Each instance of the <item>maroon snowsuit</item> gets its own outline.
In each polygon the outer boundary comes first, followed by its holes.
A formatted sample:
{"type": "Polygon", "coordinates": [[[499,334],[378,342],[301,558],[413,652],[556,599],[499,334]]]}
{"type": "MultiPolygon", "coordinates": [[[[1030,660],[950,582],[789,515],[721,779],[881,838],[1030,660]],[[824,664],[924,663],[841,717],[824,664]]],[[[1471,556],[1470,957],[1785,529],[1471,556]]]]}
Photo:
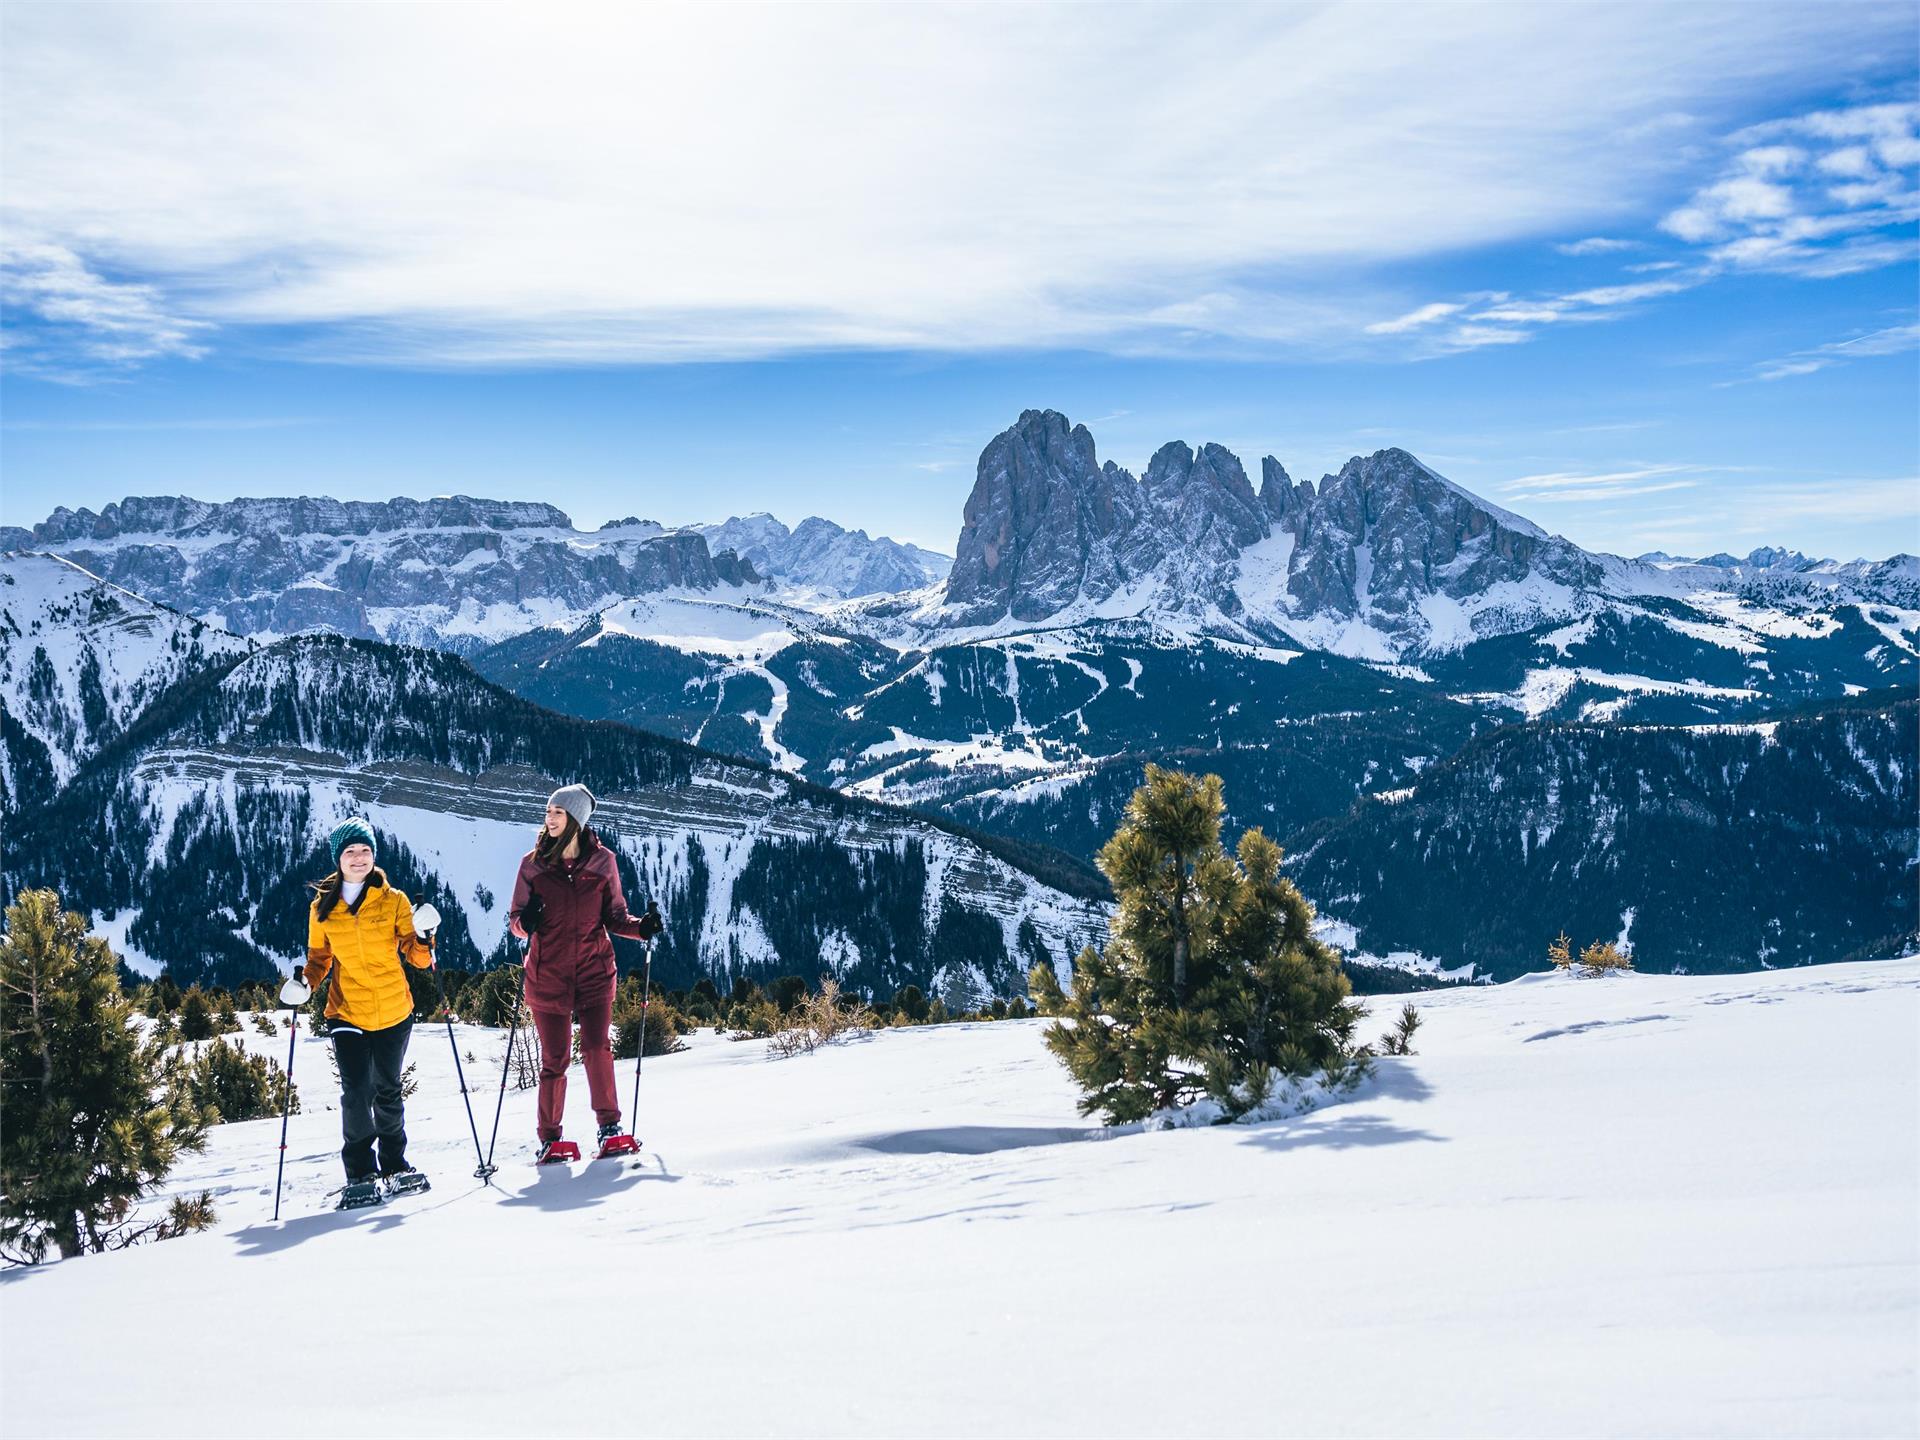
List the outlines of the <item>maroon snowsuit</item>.
{"type": "Polygon", "coordinates": [[[561,1137],[573,1019],[579,1019],[581,1052],[597,1123],[617,1124],[622,1116],[617,1100],[609,1032],[616,979],[616,965],[611,936],[641,939],[640,921],[628,912],[613,854],[590,829],[582,829],[577,860],[542,863],[531,850],[520,863],[508,912],[510,919],[520,919],[535,895],[539,898],[537,931],[530,932],[525,974],[526,998],[540,1038],[542,1058],[538,1092],[538,1137],[543,1141],[561,1137]]]}

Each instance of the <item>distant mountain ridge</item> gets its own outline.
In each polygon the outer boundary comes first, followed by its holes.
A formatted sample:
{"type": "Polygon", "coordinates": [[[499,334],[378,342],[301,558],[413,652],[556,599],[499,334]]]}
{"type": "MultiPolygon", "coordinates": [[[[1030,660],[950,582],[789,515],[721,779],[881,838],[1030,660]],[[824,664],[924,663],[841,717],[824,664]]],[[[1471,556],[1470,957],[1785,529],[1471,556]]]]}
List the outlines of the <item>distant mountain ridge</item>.
{"type": "Polygon", "coordinates": [[[731,550],[793,598],[845,599],[917,589],[945,578],[952,564],[950,557],[886,537],[870,538],[864,530],[850,530],[815,515],[790,528],[766,511],[716,524],[690,527],[705,535],[713,550],[731,550]]]}
{"type": "Polygon", "coordinates": [[[213,504],[184,497],[134,497],[96,511],[61,507],[34,528],[0,527],[0,551],[54,551],[100,577],[236,633],[267,639],[316,630],[470,652],[515,634],[558,623],[576,623],[625,600],[658,594],[734,598],[783,596],[824,602],[925,585],[945,572],[945,557],[811,517],[793,531],[766,515],[677,530],[634,517],[583,532],[553,505],[455,496],[368,502],[309,497],[251,498],[213,504]]]}

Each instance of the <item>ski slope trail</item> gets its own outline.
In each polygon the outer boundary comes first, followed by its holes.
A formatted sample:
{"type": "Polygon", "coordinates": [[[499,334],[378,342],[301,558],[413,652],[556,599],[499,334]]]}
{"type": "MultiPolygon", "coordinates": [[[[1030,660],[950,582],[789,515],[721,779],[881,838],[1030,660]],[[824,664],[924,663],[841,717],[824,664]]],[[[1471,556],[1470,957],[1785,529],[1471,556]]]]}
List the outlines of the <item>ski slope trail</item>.
{"type": "MultiPolygon", "coordinates": [[[[1031,1021],[897,1030],[792,1060],[702,1033],[687,1052],[648,1060],[641,1090],[640,1161],[531,1168],[532,1092],[508,1092],[495,1188],[479,1185],[444,1028],[416,1027],[411,1156],[434,1178],[431,1194],[345,1215],[324,1208],[339,1178],[330,1071],[318,1042],[302,1039],[281,1222],[270,1221],[278,1120],[223,1126],[169,1185],[218,1192],[219,1228],[197,1236],[8,1274],[0,1282],[7,1435],[1033,1434],[1038,1435],[1911,1435],[1917,1410],[1920,959],[1714,977],[1527,978],[1504,986],[1412,996],[1425,1018],[1414,1058],[1381,1062],[1377,1078],[1340,1104],[1260,1126],[1111,1134],[1076,1117],[1073,1090],[1031,1021]]],[[[460,1028],[486,1137],[505,1034],[460,1028]]],[[[583,1081],[575,1069],[569,1133],[591,1135],[583,1081]]],[[[1377,998],[1362,1033],[1384,1030],[1401,999],[1377,998]]],[[[284,1056],[287,1042],[248,1033],[249,1046],[284,1056]]]]}

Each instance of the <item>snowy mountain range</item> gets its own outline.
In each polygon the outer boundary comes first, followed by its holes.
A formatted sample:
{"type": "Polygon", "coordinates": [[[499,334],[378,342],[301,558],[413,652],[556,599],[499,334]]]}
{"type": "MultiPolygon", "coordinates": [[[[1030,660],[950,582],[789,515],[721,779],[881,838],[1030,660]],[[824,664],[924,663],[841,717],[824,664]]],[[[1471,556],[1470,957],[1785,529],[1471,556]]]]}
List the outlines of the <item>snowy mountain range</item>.
{"type": "Polygon", "coordinates": [[[433,646],[464,653],[532,628],[576,624],[623,599],[659,594],[828,602],[926,583],[944,573],[945,557],[810,517],[793,532],[767,514],[678,530],[633,517],[581,532],[553,505],[453,497],[364,503],[311,498],[237,500],[216,505],[180,497],[131,498],[98,512],[61,509],[31,530],[0,527],[0,551],[34,550],[57,554],[101,577],[239,635],[263,639],[317,631],[433,646]]]}
{"type": "MultiPolygon", "coordinates": [[[[257,641],[285,626],[418,640],[465,655],[486,678],[551,711],[642,728],[857,796],[882,799],[1090,860],[1150,760],[1217,772],[1226,780],[1229,831],[1258,823],[1297,849],[1309,894],[1364,952],[1457,968],[1471,959],[1447,931],[1439,892],[1409,909],[1374,893],[1431,829],[1400,837],[1371,797],[1431,793],[1455,758],[1510,730],[1499,783],[1540,802],[1528,823],[1570,837],[1582,805],[1633,809],[1624,755],[1647,760],[1635,794],[1700,791],[1700,825],[1609,827],[1620,853],[1582,870],[1580,913],[1640,911],[1657,937],[1656,905],[1637,893],[1673,846],[1732,843],[1767,886],[1786,884],[1800,853],[1855,854],[1831,805],[1810,816],[1801,802],[1834,789],[1897,806],[1911,789],[1898,704],[1920,681],[1920,560],[1829,562],[1778,549],[1692,558],[1593,554],[1461,489],[1401,449],[1355,458],[1316,485],[1296,482],[1269,456],[1256,491],[1239,459],[1218,445],[1163,445],[1140,478],[1097,458],[1091,433],[1054,411],[1029,411],[984,448],[950,571],[939,556],[812,519],[792,529],[765,514],[674,532],[634,519],[579,533],[552,507],[459,499],[366,505],[319,501],[139,501],[52,517],[28,538],[204,614],[237,615],[257,641]],[[1862,705],[1885,710],[1884,723],[1849,725],[1870,782],[1804,745],[1773,750],[1756,774],[1801,777],[1760,792],[1698,779],[1724,729],[1862,705]],[[1546,787],[1551,755],[1517,739],[1527,726],[1572,727],[1583,762],[1546,787]],[[1351,847],[1304,854],[1320,826],[1353,825],[1351,847]],[[1724,808],[1735,794],[1761,797],[1744,827],[1724,808]],[[1639,749],[1630,726],[1673,737],[1639,749]]],[[[1493,887],[1515,817],[1455,794],[1470,856],[1456,883],[1493,887]]],[[[1506,972],[1536,943],[1534,908],[1500,903],[1479,973],[1506,972]]],[[[1825,910],[1783,956],[1836,959],[1878,938],[1825,910]]],[[[1878,826],[1855,871],[1862,906],[1882,908],[1874,844],[1912,851],[1911,828],[1878,826]]],[[[38,787],[74,773],[85,753],[44,707],[36,732],[73,752],[38,787]]],[[[1706,954],[1668,952],[1668,964],[1747,964],[1753,947],[1729,939],[1706,954]]],[[[33,697],[6,692],[0,724],[19,729],[33,697]]]]}

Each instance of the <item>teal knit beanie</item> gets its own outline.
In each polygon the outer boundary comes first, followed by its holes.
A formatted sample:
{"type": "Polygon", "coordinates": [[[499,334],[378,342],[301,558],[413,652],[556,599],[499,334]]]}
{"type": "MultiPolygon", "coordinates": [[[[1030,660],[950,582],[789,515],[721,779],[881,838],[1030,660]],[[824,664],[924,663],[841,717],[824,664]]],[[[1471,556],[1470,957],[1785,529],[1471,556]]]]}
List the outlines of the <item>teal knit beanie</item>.
{"type": "Polygon", "coordinates": [[[361,843],[377,849],[374,835],[369,821],[362,817],[353,815],[334,828],[329,837],[329,845],[334,866],[338,868],[342,851],[350,844],[361,843]]]}

